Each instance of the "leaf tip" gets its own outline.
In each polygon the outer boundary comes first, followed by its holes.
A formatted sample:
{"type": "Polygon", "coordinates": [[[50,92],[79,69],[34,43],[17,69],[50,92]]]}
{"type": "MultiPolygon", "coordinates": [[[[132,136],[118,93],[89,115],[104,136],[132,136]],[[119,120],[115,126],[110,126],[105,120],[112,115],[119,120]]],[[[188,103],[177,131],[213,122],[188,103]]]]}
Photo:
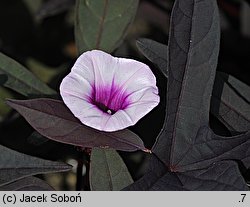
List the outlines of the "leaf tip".
{"type": "Polygon", "coordinates": [[[145,38],[140,38],[136,40],[136,44],[138,48],[139,46],[139,48],[144,45],[145,41],[147,41],[147,39],[145,38]]]}
{"type": "Polygon", "coordinates": [[[6,105],[11,106],[9,107],[14,108],[14,106],[16,102],[17,100],[18,102],[18,100],[6,98],[5,101],[6,105]]]}
{"type": "Polygon", "coordinates": [[[6,104],[10,106],[11,104],[13,99],[6,98],[5,101],[6,104]]]}

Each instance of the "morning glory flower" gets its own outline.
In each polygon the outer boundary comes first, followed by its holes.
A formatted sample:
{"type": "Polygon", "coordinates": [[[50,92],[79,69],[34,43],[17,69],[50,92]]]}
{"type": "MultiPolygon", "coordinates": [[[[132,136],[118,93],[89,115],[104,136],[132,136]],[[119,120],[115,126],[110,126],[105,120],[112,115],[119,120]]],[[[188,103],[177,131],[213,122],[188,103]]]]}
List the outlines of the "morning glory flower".
{"type": "Polygon", "coordinates": [[[84,53],[79,57],[72,68],[70,73],[64,78],[60,86],[60,93],[64,102],[74,115],[76,117],[84,124],[90,127],[103,131],[117,131],[136,124],[140,119],[158,105],[159,101],[158,90],[155,77],[148,66],[135,60],[123,58],[118,58],[99,50],[93,50],[84,53]]]}

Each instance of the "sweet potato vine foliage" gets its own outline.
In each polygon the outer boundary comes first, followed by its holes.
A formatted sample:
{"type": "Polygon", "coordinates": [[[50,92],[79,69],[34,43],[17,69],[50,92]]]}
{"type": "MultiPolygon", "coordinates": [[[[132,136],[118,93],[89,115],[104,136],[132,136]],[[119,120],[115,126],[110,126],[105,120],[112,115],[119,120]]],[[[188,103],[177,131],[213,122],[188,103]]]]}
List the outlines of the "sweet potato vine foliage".
{"type": "MultiPolygon", "coordinates": [[[[83,53],[76,62],[71,71],[63,80],[60,87],[60,91],[63,101],[45,98],[25,100],[8,100],[7,104],[19,112],[29,123],[34,129],[44,136],[52,140],[84,148],[92,148],[90,160],[90,186],[92,190],[239,190],[249,190],[239,168],[239,164],[247,170],[250,166],[250,119],[249,108],[250,90],[248,86],[227,74],[216,72],[220,43],[220,29],[218,8],[216,0],[176,0],[172,10],[168,46],[146,39],[141,39],[137,42],[137,46],[144,55],[158,67],[165,77],[167,86],[165,116],[164,124],[150,152],[151,159],[149,168],[145,175],[134,183],[124,163],[115,150],[130,151],[140,150],[148,152],[139,136],[125,128],[134,124],[156,106],[159,101],[158,91],[155,78],[150,69],[145,64],[132,60],[121,58],[115,58],[108,54],[99,50],[93,50],[83,53]],[[210,127],[209,120],[210,113],[217,117],[232,133],[237,135],[225,137],[217,135],[210,127]]],[[[57,164],[52,170],[63,170],[67,168],[57,164]]],[[[103,36],[98,36],[98,40],[95,45],[101,46],[103,36]]],[[[45,87],[47,94],[54,94],[54,92],[45,87]]],[[[85,6],[78,1],[78,9],[85,6]]],[[[77,30],[76,35],[80,35],[81,30],[77,30]]],[[[80,20],[77,15],[76,25],[80,20]]],[[[78,42],[84,40],[78,37],[78,42]]],[[[14,153],[9,151],[5,149],[6,153],[14,153]]],[[[130,6],[134,8],[132,2],[130,6]]]]}

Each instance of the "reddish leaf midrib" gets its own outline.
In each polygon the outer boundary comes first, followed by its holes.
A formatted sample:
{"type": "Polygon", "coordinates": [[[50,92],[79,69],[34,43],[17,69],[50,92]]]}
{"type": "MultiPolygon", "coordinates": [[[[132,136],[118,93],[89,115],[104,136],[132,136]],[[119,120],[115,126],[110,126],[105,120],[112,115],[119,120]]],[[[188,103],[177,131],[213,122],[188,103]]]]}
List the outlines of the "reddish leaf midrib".
{"type": "MultiPolygon", "coordinates": [[[[176,136],[176,127],[179,119],[180,111],[180,106],[182,102],[183,94],[186,83],[186,75],[188,68],[188,63],[190,58],[189,54],[191,43],[190,41],[189,44],[188,49],[186,62],[184,72],[183,71],[182,83],[179,97],[177,106],[177,110],[174,122],[173,134],[172,135],[172,140],[170,152],[169,167],[169,168],[171,171],[175,171],[176,166],[172,164],[173,160],[173,156],[175,148],[176,136]]],[[[191,17],[190,30],[190,38],[188,39],[191,39],[192,35],[193,16],[193,15],[195,4],[195,0],[193,3],[193,8],[191,17]]],[[[170,58],[169,59],[170,61],[170,58]]]]}

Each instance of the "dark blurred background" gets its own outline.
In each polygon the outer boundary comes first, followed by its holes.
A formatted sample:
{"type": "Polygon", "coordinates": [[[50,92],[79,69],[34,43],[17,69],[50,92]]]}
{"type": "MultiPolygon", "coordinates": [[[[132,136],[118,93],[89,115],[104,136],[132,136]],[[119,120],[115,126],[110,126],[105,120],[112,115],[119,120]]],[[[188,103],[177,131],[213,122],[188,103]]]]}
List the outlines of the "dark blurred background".
{"type": "MultiPolygon", "coordinates": [[[[0,51],[13,58],[28,68],[37,76],[42,80],[58,91],[59,85],[62,79],[69,71],[77,56],[76,48],[74,40],[74,0],[0,0],[0,51]]],[[[164,119],[164,106],[165,104],[164,95],[166,91],[166,81],[162,74],[148,61],[139,52],[136,47],[136,39],[144,37],[149,38],[167,45],[168,37],[169,21],[171,9],[173,4],[173,0],[141,0],[135,20],[130,28],[127,36],[122,44],[114,53],[115,56],[119,56],[133,58],[144,62],[150,66],[157,77],[160,93],[162,100],[159,106],[156,108],[135,126],[130,129],[140,135],[149,149],[152,146],[156,137],[160,130],[164,119]]],[[[221,47],[218,66],[218,70],[231,74],[240,80],[250,85],[250,6],[249,1],[237,0],[218,0],[221,17],[221,47]]],[[[75,166],[81,157],[81,153],[77,148],[47,140],[38,134],[33,132],[33,129],[15,112],[6,106],[4,102],[5,98],[17,98],[22,99],[23,97],[5,88],[0,88],[0,144],[24,153],[52,160],[60,160],[65,161],[75,166]]],[[[141,152],[133,153],[121,153],[134,179],[138,179],[145,172],[147,156],[141,152]]],[[[73,189],[76,181],[75,172],[65,174],[46,175],[46,179],[57,189],[73,189]]],[[[217,133],[227,135],[229,132],[215,118],[211,116],[212,127],[217,133]]]]}

